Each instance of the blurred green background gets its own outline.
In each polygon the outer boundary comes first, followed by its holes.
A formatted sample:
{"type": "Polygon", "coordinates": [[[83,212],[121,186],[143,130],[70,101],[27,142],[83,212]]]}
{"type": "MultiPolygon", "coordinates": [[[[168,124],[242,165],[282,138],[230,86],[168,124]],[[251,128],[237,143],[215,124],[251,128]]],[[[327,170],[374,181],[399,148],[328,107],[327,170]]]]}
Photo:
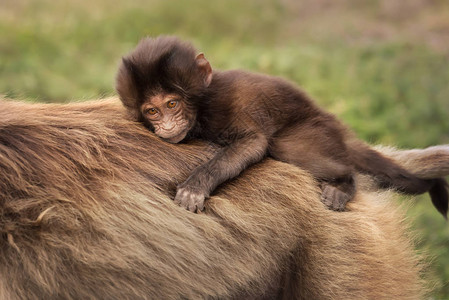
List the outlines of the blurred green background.
{"type": "MultiPolygon", "coordinates": [[[[133,48],[142,36],[164,34],[175,34],[192,41],[206,54],[213,66],[220,69],[243,68],[285,77],[299,84],[323,106],[340,117],[366,141],[407,148],[424,147],[435,144],[449,143],[449,0],[306,0],[302,1],[288,0],[169,1],[159,0],[141,1],[85,0],[50,1],[0,0],[0,95],[11,98],[55,102],[94,98],[113,94],[115,72],[121,57],[133,48]]],[[[433,299],[449,299],[449,237],[448,226],[432,206],[427,196],[423,196],[408,212],[414,219],[413,226],[419,237],[416,249],[429,253],[432,259],[430,268],[436,282],[433,299]]]]}

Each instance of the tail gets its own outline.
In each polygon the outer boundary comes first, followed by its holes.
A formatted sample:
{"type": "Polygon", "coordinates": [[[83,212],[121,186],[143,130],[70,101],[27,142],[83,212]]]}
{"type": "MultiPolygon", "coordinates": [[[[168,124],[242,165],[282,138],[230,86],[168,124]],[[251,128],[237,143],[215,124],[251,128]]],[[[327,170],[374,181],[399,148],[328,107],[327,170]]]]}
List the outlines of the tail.
{"type": "Polygon", "coordinates": [[[366,145],[361,143],[355,143],[350,146],[349,150],[355,166],[356,170],[362,173],[372,175],[378,183],[381,188],[392,188],[402,193],[414,195],[429,192],[433,204],[438,211],[447,219],[449,197],[448,190],[448,184],[444,178],[440,178],[422,179],[411,173],[396,163],[391,159],[384,156],[380,153],[366,145]]]}

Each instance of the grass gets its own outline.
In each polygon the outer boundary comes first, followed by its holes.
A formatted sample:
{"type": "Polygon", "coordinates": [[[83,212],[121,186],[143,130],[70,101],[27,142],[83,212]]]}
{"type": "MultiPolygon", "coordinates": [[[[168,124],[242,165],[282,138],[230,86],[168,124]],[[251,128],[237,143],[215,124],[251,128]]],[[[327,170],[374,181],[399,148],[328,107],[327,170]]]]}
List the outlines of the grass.
{"type": "MultiPolygon", "coordinates": [[[[125,2],[100,0],[93,1],[3,0],[0,9],[0,93],[8,97],[38,101],[57,102],[94,98],[113,93],[115,71],[122,55],[130,51],[141,37],[149,35],[174,34],[191,40],[205,53],[214,67],[222,69],[242,68],[284,77],[300,85],[322,105],[340,117],[365,141],[410,148],[449,143],[449,2],[442,0],[426,1],[412,0],[398,4],[394,1],[369,0],[365,1],[343,0],[336,2],[323,0],[283,1],[266,0],[226,1],[181,0],[175,2],[158,0],[125,2]]],[[[449,299],[449,234],[447,225],[431,206],[428,196],[424,196],[410,211],[414,226],[421,238],[417,246],[419,251],[427,251],[434,259],[430,267],[435,274],[437,286],[432,296],[437,299],[449,299]]]]}

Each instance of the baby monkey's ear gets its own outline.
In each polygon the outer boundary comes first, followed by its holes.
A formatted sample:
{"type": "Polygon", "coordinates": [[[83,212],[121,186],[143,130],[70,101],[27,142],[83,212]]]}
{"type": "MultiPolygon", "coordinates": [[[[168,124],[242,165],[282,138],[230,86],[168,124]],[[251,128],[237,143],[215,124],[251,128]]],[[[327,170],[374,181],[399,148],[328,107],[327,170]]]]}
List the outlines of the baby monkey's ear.
{"type": "Polygon", "coordinates": [[[212,80],[212,69],[209,62],[208,61],[205,57],[203,53],[200,53],[196,56],[195,61],[201,73],[202,73],[205,87],[209,86],[212,80]]]}

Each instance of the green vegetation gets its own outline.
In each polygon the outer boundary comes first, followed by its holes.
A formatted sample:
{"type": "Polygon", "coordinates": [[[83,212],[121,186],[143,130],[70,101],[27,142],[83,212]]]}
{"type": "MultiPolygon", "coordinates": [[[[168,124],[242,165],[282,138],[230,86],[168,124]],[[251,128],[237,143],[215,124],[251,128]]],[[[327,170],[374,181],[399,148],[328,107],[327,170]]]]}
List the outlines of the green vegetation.
{"type": "MultiPolygon", "coordinates": [[[[379,143],[404,147],[424,147],[434,144],[449,143],[449,3],[444,0],[424,1],[346,0],[337,2],[321,0],[288,0],[208,1],[198,0],[164,1],[160,0],[124,2],[101,0],[88,1],[3,0],[0,7],[0,94],[13,98],[43,101],[65,101],[94,98],[112,94],[115,72],[121,56],[131,50],[140,38],[148,35],[175,34],[193,41],[207,55],[213,66],[223,69],[242,68],[282,76],[299,84],[321,104],[336,114],[355,130],[361,138],[371,143],[379,143]]],[[[449,234],[447,225],[432,207],[427,196],[423,197],[410,211],[414,227],[421,238],[417,247],[434,257],[430,267],[435,274],[436,287],[433,297],[439,299],[449,299],[449,234]]]]}

